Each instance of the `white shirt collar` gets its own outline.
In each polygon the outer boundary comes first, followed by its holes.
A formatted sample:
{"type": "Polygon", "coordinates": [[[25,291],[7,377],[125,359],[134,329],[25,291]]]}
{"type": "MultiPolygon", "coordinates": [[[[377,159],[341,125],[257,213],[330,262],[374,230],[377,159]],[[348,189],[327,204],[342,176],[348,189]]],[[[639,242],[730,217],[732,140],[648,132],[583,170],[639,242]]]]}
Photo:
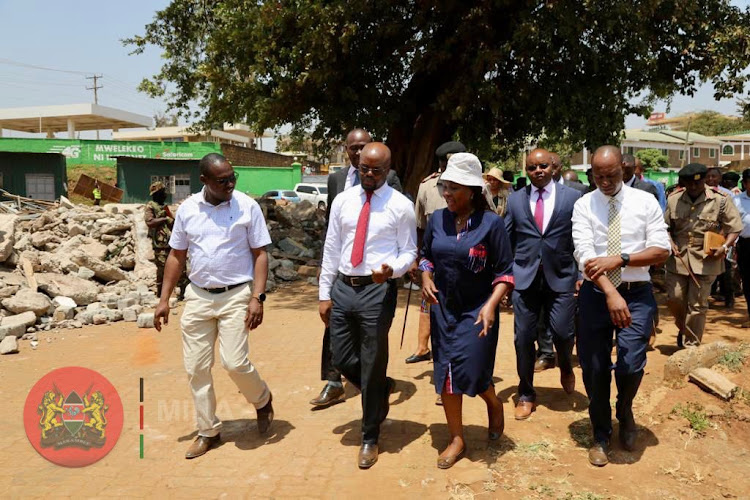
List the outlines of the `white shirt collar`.
{"type": "MultiPolygon", "coordinates": [[[[547,185],[546,185],[542,188],[541,189],[544,189],[546,193],[550,193],[555,183],[554,178],[551,178],[547,185]]],[[[535,193],[539,191],[540,189],[536,187],[535,185],[531,184],[532,188],[532,192],[535,193]]]]}
{"type": "MultiPolygon", "coordinates": [[[[390,187],[386,181],[384,184],[373,192],[373,194],[379,196],[377,197],[381,198],[384,196],[386,190],[390,187]]],[[[359,189],[359,195],[366,194],[364,189],[362,187],[361,183],[358,185],[359,189]]]]}
{"type": "Polygon", "coordinates": [[[220,203],[216,205],[214,205],[206,200],[205,195],[206,187],[205,189],[205,185],[202,189],[198,198],[198,203],[207,205],[211,207],[217,207],[222,205],[227,204],[231,206],[231,203],[234,198],[235,194],[234,189],[232,193],[232,197],[228,200],[220,203]]]}

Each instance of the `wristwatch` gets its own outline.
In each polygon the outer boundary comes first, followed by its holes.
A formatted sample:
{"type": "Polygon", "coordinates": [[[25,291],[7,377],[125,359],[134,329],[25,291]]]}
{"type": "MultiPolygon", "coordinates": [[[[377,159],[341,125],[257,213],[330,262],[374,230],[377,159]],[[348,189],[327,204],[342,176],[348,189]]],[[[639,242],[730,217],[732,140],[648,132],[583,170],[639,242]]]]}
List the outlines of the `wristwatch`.
{"type": "Polygon", "coordinates": [[[253,294],[251,297],[257,299],[262,305],[265,301],[266,299],[266,295],[265,293],[261,293],[259,294],[253,294]]]}
{"type": "Polygon", "coordinates": [[[621,255],[620,256],[623,262],[621,266],[623,268],[627,267],[629,265],[630,259],[630,255],[626,253],[621,253],[621,255]]]}

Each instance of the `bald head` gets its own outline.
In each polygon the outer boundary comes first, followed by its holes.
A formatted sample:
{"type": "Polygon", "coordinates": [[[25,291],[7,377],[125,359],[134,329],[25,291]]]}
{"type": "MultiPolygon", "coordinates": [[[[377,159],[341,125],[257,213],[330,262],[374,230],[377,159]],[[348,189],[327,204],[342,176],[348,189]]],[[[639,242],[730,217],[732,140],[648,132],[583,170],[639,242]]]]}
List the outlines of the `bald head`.
{"type": "Polygon", "coordinates": [[[623,181],[624,182],[629,182],[635,173],[636,161],[635,157],[631,154],[622,154],[623,181]]]}
{"type": "Polygon", "coordinates": [[[360,128],[356,128],[347,133],[346,144],[346,151],[352,166],[358,167],[360,159],[360,153],[363,147],[372,141],[370,134],[365,130],[360,128]]]}
{"type": "Polygon", "coordinates": [[[608,197],[618,193],[621,187],[623,178],[622,157],[621,151],[618,147],[609,145],[599,147],[594,153],[591,162],[595,182],[599,190],[608,197]]]}
{"type": "Polygon", "coordinates": [[[548,185],[552,177],[554,168],[552,164],[552,160],[550,154],[546,149],[538,148],[531,151],[526,160],[526,172],[533,185],[540,189],[548,185]]]}
{"type": "Polygon", "coordinates": [[[572,182],[579,182],[579,179],[576,171],[572,170],[566,170],[562,175],[562,176],[565,181],[572,182]]]}
{"type": "Polygon", "coordinates": [[[385,144],[378,142],[370,142],[364,146],[359,154],[359,160],[360,180],[363,190],[370,192],[379,188],[386,182],[391,162],[391,154],[390,150],[385,144]]]}

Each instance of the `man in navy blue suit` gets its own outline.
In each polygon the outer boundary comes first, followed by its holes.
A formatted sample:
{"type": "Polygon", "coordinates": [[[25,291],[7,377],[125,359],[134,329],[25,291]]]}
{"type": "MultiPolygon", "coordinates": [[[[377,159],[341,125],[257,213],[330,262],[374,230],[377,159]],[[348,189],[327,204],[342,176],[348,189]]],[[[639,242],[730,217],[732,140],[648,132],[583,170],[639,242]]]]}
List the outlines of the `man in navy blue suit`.
{"type": "Polygon", "coordinates": [[[576,387],[571,358],[574,341],[575,289],[579,274],[573,254],[574,250],[571,219],[574,205],[583,193],[554,181],[553,176],[554,169],[552,155],[544,149],[534,149],[527,158],[526,171],[532,185],[510,194],[505,222],[515,255],[513,270],[515,283],[512,299],[514,310],[514,339],[519,379],[518,402],[515,411],[515,419],[526,420],[536,408],[536,393],[533,386],[534,366],[536,358],[534,343],[536,339],[538,322],[543,321],[549,326],[558,355],[558,363],[561,373],[561,384],[566,393],[571,394],[576,387]]]}

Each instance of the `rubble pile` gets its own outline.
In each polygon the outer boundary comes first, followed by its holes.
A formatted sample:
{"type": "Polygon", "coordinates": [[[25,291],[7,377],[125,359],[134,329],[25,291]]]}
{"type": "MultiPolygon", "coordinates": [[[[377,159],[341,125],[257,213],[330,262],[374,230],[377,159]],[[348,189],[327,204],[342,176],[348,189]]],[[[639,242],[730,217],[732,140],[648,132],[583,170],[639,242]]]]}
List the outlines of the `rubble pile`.
{"type": "MultiPolygon", "coordinates": [[[[39,331],[68,328],[80,328],[88,324],[104,324],[120,321],[136,322],[141,327],[153,327],[153,309],[158,301],[154,292],[156,270],[147,228],[143,219],[143,206],[110,204],[103,207],[65,204],[52,207],[31,217],[8,213],[0,213],[0,353],[18,352],[17,339],[27,339],[35,347],[39,331]]],[[[317,268],[324,238],[325,215],[310,203],[289,204],[261,199],[260,203],[272,238],[269,248],[269,272],[268,291],[305,279],[312,284],[317,284],[317,268]]]]}

